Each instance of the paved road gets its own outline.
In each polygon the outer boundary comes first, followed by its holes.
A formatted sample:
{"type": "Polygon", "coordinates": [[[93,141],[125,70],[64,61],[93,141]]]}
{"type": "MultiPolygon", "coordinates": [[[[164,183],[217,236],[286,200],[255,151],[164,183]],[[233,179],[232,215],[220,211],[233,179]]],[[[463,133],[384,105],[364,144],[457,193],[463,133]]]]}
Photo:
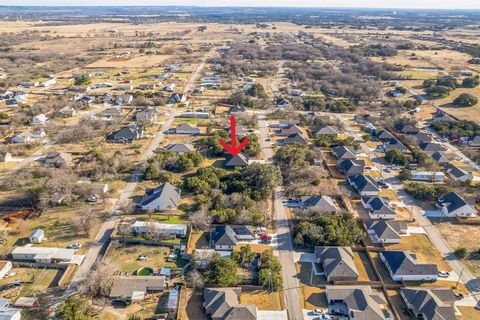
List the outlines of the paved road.
{"type": "Polygon", "coordinates": [[[277,71],[273,78],[271,82],[271,89],[272,93],[274,96],[278,94],[279,92],[280,91],[278,86],[284,74],[284,67],[285,60],[282,60],[278,62],[277,67],[277,71]]]}
{"type": "MultiPolygon", "coordinates": [[[[279,258],[282,268],[282,272],[283,286],[288,316],[290,320],[303,320],[303,314],[300,302],[299,282],[296,276],[297,273],[295,269],[293,249],[289,223],[282,200],[282,197],[284,193],[283,188],[278,188],[275,193],[274,208],[275,216],[274,216],[276,227],[277,237],[276,245],[274,248],[275,253],[279,258]]],[[[260,143],[264,159],[270,163],[274,154],[271,143],[266,139],[269,139],[269,131],[264,113],[258,113],[258,121],[260,136],[260,143]]]]}

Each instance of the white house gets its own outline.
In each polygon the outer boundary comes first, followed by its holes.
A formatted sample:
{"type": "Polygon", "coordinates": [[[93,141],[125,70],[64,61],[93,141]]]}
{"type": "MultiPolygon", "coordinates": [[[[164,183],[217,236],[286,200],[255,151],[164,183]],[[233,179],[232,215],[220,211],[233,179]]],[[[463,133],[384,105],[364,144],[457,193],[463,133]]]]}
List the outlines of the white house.
{"type": "Polygon", "coordinates": [[[178,134],[187,134],[196,135],[200,134],[200,130],[195,124],[181,123],[175,129],[175,133],[178,134]]]}
{"type": "Polygon", "coordinates": [[[4,260],[0,260],[0,279],[4,278],[12,268],[12,264],[11,261],[4,260]]]}
{"type": "Polygon", "coordinates": [[[141,201],[140,205],[143,210],[164,211],[170,209],[176,209],[179,203],[181,197],[180,193],[181,193],[180,189],[176,188],[168,182],[163,184],[163,185],[156,189],[151,189],[147,190],[141,201]]]}
{"type": "Polygon", "coordinates": [[[0,297],[0,319],[3,320],[20,320],[21,318],[21,310],[16,308],[11,308],[11,304],[9,299],[3,298],[0,297]]]}
{"type": "Polygon", "coordinates": [[[411,171],[411,179],[414,180],[423,181],[440,182],[444,180],[446,175],[442,172],[436,171],[438,172],[428,171],[411,171]]]}
{"type": "Polygon", "coordinates": [[[471,217],[475,216],[478,212],[473,205],[468,203],[455,192],[452,192],[439,198],[437,202],[437,206],[442,210],[443,214],[449,217],[453,217],[457,216],[462,217],[471,217]]]}
{"type": "Polygon", "coordinates": [[[418,263],[415,256],[406,251],[394,250],[382,251],[378,254],[385,265],[393,281],[425,281],[432,282],[437,280],[439,270],[436,264],[418,263]]]}
{"type": "Polygon", "coordinates": [[[45,235],[43,230],[41,229],[34,229],[29,236],[29,239],[30,243],[41,243],[44,239],[45,235]]]}
{"type": "Polygon", "coordinates": [[[149,232],[154,232],[157,234],[173,235],[181,237],[185,237],[187,233],[187,225],[183,224],[166,224],[154,222],[140,221],[136,221],[132,226],[133,231],[137,234],[141,234],[149,232]]]}
{"type": "Polygon", "coordinates": [[[44,263],[48,264],[53,263],[66,264],[73,263],[78,264],[82,261],[74,261],[75,254],[75,249],[68,249],[52,247],[34,247],[29,245],[22,247],[18,247],[13,250],[12,255],[13,259],[16,260],[30,261],[38,263],[44,263]]]}
{"type": "Polygon", "coordinates": [[[45,114],[40,114],[38,115],[33,117],[31,121],[32,124],[35,125],[40,125],[44,124],[49,120],[48,117],[47,118],[45,114]]]}

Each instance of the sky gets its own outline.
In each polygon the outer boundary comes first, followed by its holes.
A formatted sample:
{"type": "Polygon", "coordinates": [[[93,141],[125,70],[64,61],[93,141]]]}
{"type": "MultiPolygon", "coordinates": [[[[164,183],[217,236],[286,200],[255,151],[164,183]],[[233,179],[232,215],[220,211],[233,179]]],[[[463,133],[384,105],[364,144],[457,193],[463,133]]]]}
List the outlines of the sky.
{"type": "Polygon", "coordinates": [[[401,8],[444,9],[476,9],[480,10],[480,0],[294,0],[296,1],[288,0],[164,0],[93,0],[0,0],[0,5],[17,5],[60,6],[106,6],[151,5],[170,5],[193,6],[226,7],[224,6],[263,7],[275,6],[288,7],[351,7],[374,8],[401,8]]]}

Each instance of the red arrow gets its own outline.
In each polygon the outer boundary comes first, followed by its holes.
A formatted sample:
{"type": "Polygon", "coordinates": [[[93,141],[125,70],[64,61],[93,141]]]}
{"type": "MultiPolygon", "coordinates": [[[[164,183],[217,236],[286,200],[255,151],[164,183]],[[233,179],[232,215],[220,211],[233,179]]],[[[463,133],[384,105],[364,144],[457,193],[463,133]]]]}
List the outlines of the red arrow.
{"type": "Polygon", "coordinates": [[[241,143],[237,146],[236,128],[235,125],[235,118],[232,114],[230,117],[230,123],[231,129],[230,131],[232,143],[229,146],[225,141],[221,140],[220,139],[219,144],[224,148],[225,148],[228,153],[233,156],[237,156],[240,151],[247,145],[249,141],[247,138],[243,139],[241,143]]]}

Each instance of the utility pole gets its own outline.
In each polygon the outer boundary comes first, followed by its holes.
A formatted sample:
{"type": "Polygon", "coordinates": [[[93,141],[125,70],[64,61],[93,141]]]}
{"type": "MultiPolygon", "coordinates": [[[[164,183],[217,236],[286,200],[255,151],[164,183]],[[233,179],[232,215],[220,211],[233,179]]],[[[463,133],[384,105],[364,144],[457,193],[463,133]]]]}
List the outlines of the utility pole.
{"type": "Polygon", "coordinates": [[[455,288],[457,288],[462,275],[463,275],[464,269],[464,268],[463,266],[460,274],[458,278],[456,283],[455,288]]]}

